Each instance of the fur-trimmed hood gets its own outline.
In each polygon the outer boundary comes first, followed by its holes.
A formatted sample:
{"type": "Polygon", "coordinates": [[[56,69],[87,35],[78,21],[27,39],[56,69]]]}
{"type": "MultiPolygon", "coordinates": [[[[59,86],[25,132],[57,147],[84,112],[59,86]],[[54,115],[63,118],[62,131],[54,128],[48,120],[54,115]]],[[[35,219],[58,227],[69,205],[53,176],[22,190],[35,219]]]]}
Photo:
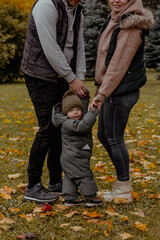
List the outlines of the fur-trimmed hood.
{"type": "Polygon", "coordinates": [[[142,0],[129,0],[127,4],[124,7],[119,13],[115,15],[113,11],[111,13],[112,18],[111,16],[113,22],[118,23],[121,17],[126,14],[126,15],[130,13],[134,13],[123,20],[121,21],[120,26],[121,29],[136,28],[147,30],[148,29],[153,25],[154,21],[153,15],[152,12],[148,9],[147,8],[143,8],[142,0]]]}
{"type": "Polygon", "coordinates": [[[153,14],[152,13],[149,9],[143,8],[142,10],[142,14],[139,14],[137,13],[129,15],[128,17],[121,21],[120,26],[121,29],[136,28],[137,28],[141,29],[146,30],[151,28],[154,22],[153,14]]]}

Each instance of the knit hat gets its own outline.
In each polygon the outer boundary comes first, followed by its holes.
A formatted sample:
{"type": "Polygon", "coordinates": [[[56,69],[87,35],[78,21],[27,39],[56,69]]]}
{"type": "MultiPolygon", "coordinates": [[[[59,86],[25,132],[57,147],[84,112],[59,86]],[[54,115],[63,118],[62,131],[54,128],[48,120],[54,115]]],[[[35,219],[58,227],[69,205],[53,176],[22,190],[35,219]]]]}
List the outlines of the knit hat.
{"type": "Polygon", "coordinates": [[[83,108],[82,103],[80,99],[73,91],[69,90],[65,92],[62,99],[62,112],[65,116],[66,115],[68,111],[72,108],[77,107],[81,109],[83,112],[83,108]]]}

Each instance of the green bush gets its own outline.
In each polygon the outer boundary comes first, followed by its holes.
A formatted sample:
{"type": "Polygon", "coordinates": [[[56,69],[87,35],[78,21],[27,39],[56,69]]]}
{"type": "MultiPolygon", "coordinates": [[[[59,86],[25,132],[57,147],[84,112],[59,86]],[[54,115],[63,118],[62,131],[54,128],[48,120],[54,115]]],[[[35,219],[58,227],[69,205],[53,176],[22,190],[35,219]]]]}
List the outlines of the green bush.
{"type": "Polygon", "coordinates": [[[20,66],[24,45],[26,32],[28,17],[28,12],[24,13],[23,13],[18,9],[15,7],[8,7],[1,5],[0,6],[0,83],[9,82],[11,82],[15,80],[20,77],[21,73],[20,70],[20,66]]]}

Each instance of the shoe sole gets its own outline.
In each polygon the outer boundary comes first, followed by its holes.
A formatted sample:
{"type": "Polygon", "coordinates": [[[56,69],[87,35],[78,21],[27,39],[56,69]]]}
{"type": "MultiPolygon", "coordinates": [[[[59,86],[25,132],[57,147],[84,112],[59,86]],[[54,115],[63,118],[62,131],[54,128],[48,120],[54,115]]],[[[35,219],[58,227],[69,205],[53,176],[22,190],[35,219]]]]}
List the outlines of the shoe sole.
{"type": "Polygon", "coordinates": [[[89,207],[94,207],[102,205],[102,201],[101,203],[85,203],[85,207],[91,208],[89,207]]]}
{"type": "Polygon", "coordinates": [[[105,198],[105,195],[104,197],[102,196],[103,201],[106,202],[113,202],[116,198],[123,199],[124,199],[128,202],[124,202],[122,201],[123,204],[129,203],[133,202],[133,198],[131,197],[132,198],[127,198],[119,197],[117,196],[112,199],[109,199],[105,198]]]}
{"type": "Polygon", "coordinates": [[[79,206],[84,204],[84,202],[80,203],[64,203],[65,206],[79,206]]]}
{"type": "Polygon", "coordinates": [[[23,199],[23,201],[27,201],[39,203],[52,203],[58,200],[58,198],[55,199],[43,200],[38,199],[34,198],[26,197],[26,195],[23,199]]]}

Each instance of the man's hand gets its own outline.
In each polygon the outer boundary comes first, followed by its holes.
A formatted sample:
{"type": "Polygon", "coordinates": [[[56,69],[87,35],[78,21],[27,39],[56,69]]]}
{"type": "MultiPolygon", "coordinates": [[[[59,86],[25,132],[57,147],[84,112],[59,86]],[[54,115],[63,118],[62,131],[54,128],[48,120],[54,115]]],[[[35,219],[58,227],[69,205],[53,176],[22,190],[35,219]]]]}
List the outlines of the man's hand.
{"type": "Polygon", "coordinates": [[[72,91],[76,92],[77,95],[81,98],[83,98],[87,96],[86,88],[85,85],[84,81],[80,80],[77,78],[76,78],[71,82],[69,83],[70,87],[71,87],[72,91]]]}
{"type": "Polygon", "coordinates": [[[100,109],[103,103],[98,100],[97,100],[95,97],[89,107],[90,110],[90,108],[94,111],[95,111],[94,106],[96,106],[97,107],[99,112],[100,112],[100,109]]]}

